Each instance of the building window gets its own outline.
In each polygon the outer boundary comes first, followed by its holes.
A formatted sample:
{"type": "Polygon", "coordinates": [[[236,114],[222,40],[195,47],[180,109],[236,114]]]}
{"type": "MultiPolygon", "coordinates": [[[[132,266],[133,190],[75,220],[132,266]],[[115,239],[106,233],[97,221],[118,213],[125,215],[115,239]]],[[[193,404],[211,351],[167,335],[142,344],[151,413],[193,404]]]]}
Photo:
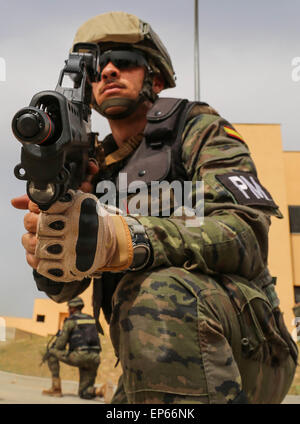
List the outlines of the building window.
{"type": "Polygon", "coordinates": [[[300,233],[300,206],[288,206],[289,212],[290,231],[292,233],[300,233]]]}
{"type": "Polygon", "coordinates": [[[300,303],[300,286],[294,286],[294,293],[295,303],[300,303]]]}
{"type": "Polygon", "coordinates": [[[37,315],[36,320],[38,322],[45,322],[45,315],[37,315]]]}

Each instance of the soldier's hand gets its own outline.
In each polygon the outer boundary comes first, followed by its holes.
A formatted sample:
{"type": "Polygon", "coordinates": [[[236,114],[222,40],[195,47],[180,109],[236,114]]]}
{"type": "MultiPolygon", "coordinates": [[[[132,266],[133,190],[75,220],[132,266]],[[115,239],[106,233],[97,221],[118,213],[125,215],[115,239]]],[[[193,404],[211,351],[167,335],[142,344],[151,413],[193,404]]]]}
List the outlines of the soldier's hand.
{"type": "Polygon", "coordinates": [[[25,250],[26,254],[26,259],[28,263],[32,268],[36,269],[40,260],[35,256],[35,251],[37,243],[37,236],[36,236],[38,220],[40,212],[38,206],[29,199],[27,195],[22,196],[18,197],[11,200],[11,203],[15,208],[29,211],[24,217],[24,226],[27,231],[27,233],[22,236],[22,244],[25,250]]]}
{"type": "Polygon", "coordinates": [[[95,175],[99,172],[99,167],[98,162],[92,159],[89,159],[87,174],[85,180],[81,185],[79,189],[84,192],[86,193],[90,193],[93,191],[93,187],[92,180],[95,175]]]}
{"type": "MultiPolygon", "coordinates": [[[[26,254],[26,259],[28,263],[32,268],[37,269],[40,260],[36,257],[35,253],[37,242],[37,237],[36,235],[39,215],[40,211],[37,205],[31,201],[27,195],[23,195],[12,199],[11,203],[15,208],[23,210],[29,210],[29,212],[25,215],[24,220],[24,226],[27,231],[27,233],[22,236],[22,244],[25,250],[26,254]]],[[[99,172],[99,167],[96,161],[90,158],[88,165],[86,180],[81,184],[80,190],[86,193],[92,192],[93,188],[92,181],[93,177],[99,172]]]]}
{"type": "Polygon", "coordinates": [[[30,233],[23,237],[23,244],[27,252],[29,264],[37,269],[38,273],[54,281],[65,282],[79,281],[88,276],[92,276],[94,272],[105,271],[117,271],[126,269],[131,265],[133,258],[133,250],[129,228],[123,216],[110,214],[98,201],[97,197],[91,194],[86,194],[80,191],[74,191],[70,190],[64,198],[56,202],[46,211],[32,216],[30,211],[26,220],[26,228],[30,233]],[[38,222],[34,219],[38,216],[38,222]]]}

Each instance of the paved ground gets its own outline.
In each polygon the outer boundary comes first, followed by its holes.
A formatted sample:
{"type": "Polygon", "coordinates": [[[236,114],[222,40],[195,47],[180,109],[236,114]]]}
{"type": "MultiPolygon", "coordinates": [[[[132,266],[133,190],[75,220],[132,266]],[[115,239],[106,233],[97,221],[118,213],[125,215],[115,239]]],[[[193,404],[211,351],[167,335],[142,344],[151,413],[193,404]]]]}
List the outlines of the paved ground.
{"type": "MultiPolygon", "coordinates": [[[[42,389],[46,388],[50,388],[50,379],[37,377],[24,376],[6,372],[0,371],[0,404],[99,404],[104,404],[103,398],[97,398],[94,400],[86,400],[80,399],[77,395],[78,383],[71,381],[62,381],[62,389],[64,396],[60,398],[45,396],[41,394],[42,389]]],[[[300,396],[287,396],[283,402],[283,404],[300,404],[300,396]]]]}
{"type": "Polygon", "coordinates": [[[283,404],[300,404],[300,396],[293,395],[290,395],[286,396],[286,397],[282,403],[283,404]]]}
{"type": "Polygon", "coordinates": [[[102,398],[97,398],[94,400],[87,400],[81,399],[77,396],[78,384],[77,382],[69,381],[62,381],[62,389],[64,396],[60,398],[41,395],[42,389],[48,389],[51,385],[50,379],[37,377],[24,376],[6,372],[0,371],[0,404],[103,404],[104,402],[102,398]]]}

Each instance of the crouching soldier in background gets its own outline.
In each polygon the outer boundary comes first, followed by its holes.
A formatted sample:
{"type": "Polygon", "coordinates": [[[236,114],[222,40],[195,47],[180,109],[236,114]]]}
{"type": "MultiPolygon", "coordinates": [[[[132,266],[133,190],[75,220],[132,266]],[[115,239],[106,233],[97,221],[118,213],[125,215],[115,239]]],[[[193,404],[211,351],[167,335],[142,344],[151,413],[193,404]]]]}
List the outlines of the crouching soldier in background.
{"type": "Polygon", "coordinates": [[[91,399],[98,395],[94,386],[98,368],[100,363],[100,356],[101,346],[94,318],[89,315],[80,312],[84,306],[83,300],[78,296],[68,302],[69,316],[65,321],[61,332],[52,346],[47,353],[47,362],[52,375],[52,387],[48,390],[43,390],[43,395],[57,396],[62,397],[61,382],[59,375],[60,369],[59,361],[79,368],[80,379],[79,384],[79,396],[84,399],[91,399]],[[69,349],[65,350],[68,343],[69,349]]]}

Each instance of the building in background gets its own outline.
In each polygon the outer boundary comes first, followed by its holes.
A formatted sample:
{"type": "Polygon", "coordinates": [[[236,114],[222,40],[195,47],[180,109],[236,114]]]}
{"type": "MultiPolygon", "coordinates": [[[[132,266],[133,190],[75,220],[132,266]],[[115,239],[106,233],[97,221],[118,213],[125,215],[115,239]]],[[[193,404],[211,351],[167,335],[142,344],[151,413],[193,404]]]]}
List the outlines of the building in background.
{"type": "MultiPolygon", "coordinates": [[[[294,330],[294,315],[292,309],[295,303],[294,293],[295,281],[295,277],[293,271],[293,257],[289,218],[289,188],[296,176],[290,174],[288,168],[289,166],[285,159],[288,152],[283,152],[282,147],[281,130],[279,124],[240,124],[235,126],[246,141],[248,145],[257,168],[259,179],[263,186],[266,187],[271,194],[275,202],[279,206],[284,218],[280,219],[272,218],[272,224],[270,228],[269,247],[269,268],[272,275],[277,277],[276,289],[280,300],[280,306],[284,314],[284,318],[289,331],[294,330]]],[[[300,161],[298,167],[300,173],[300,161]]]]}
{"type": "MultiPolygon", "coordinates": [[[[278,204],[285,219],[273,218],[270,230],[269,247],[269,268],[272,275],[277,277],[277,291],[287,327],[291,332],[294,328],[294,318],[292,309],[296,301],[300,303],[300,152],[283,152],[280,125],[276,124],[236,124],[235,128],[243,136],[249,147],[257,168],[259,179],[262,184],[272,195],[276,204],[278,204]]],[[[42,335],[55,334],[62,324],[67,314],[67,304],[57,304],[49,299],[35,299],[32,319],[5,317],[6,327],[12,327],[42,335]]],[[[84,312],[92,314],[92,284],[82,295],[86,306],[84,312]]],[[[102,318],[101,323],[107,335],[107,325],[102,318]]]]}
{"type": "MultiPolygon", "coordinates": [[[[6,327],[8,329],[7,334],[15,334],[10,330],[16,328],[25,331],[43,336],[54,335],[60,328],[61,330],[64,321],[68,316],[68,308],[67,303],[62,303],[58,304],[50,299],[42,299],[37,298],[34,302],[34,306],[32,318],[7,317],[3,317],[5,321],[6,327]]],[[[79,296],[83,299],[85,305],[82,312],[93,315],[92,300],[92,283],[89,288],[79,296]]],[[[103,314],[101,315],[100,321],[105,333],[108,334],[108,327],[103,318],[103,314]]]]}
{"type": "Polygon", "coordinates": [[[286,174],[287,188],[287,200],[289,215],[291,250],[291,255],[293,279],[295,302],[300,304],[300,151],[290,151],[288,152],[284,152],[284,158],[286,174]]]}

